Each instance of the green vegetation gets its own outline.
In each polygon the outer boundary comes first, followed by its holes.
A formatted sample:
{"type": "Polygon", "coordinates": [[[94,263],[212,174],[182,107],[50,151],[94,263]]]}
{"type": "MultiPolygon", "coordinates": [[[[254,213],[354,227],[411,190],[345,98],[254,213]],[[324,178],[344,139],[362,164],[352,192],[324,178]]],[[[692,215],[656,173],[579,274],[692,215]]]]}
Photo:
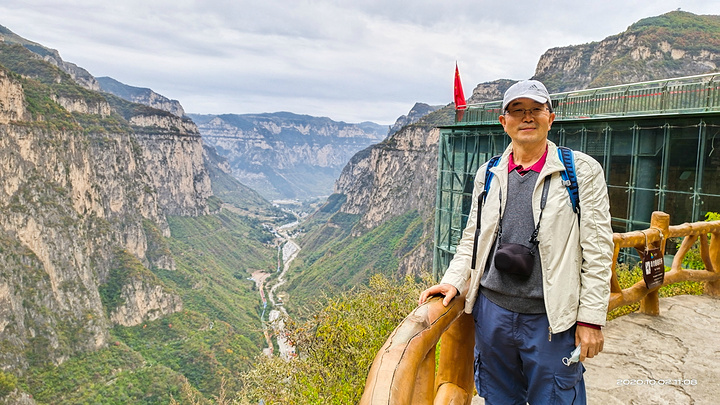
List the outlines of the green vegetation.
{"type": "Polygon", "coordinates": [[[0,371],[0,399],[6,396],[17,388],[17,378],[13,374],[7,373],[0,371]]]}
{"type": "Polygon", "coordinates": [[[49,85],[66,80],[71,80],[69,76],[58,68],[46,62],[30,51],[21,45],[15,44],[3,43],[0,43],[0,63],[9,70],[21,76],[32,78],[41,83],[49,85]]]}
{"type": "MultiPolygon", "coordinates": [[[[233,211],[241,215],[262,219],[277,224],[291,222],[292,220],[287,214],[272,205],[255,191],[240,182],[232,176],[220,169],[220,166],[226,164],[226,160],[218,155],[214,148],[205,146],[206,155],[211,162],[207,166],[211,181],[211,185],[214,197],[231,206],[233,211]]],[[[215,207],[211,206],[211,211],[214,212],[220,207],[215,207]]]]}
{"type": "MultiPolygon", "coordinates": [[[[84,157],[75,148],[96,148],[110,154],[118,148],[118,138],[138,133],[157,135],[158,128],[136,128],[127,121],[138,115],[166,116],[170,113],[83,88],[62,71],[21,46],[0,43],[0,72],[22,86],[27,114],[20,122],[10,123],[25,137],[47,152],[17,172],[22,174],[23,182],[8,200],[7,212],[32,218],[60,240],[83,239],[71,247],[88,248],[90,266],[103,268],[110,261],[108,272],[82,273],[84,283],[65,274],[75,275],[77,263],[49,254],[57,274],[49,274],[47,266],[13,236],[0,234],[0,272],[23,297],[21,320],[9,322],[0,343],[7,363],[26,369],[0,372],[0,402],[15,389],[31,394],[38,403],[71,404],[144,404],[169,403],[187,382],[193,395],[209,395],[219,391],[225,379],[228,390],[238,391],[241,372],[247,370],[265,342],[259,317],[262,302],[250,275],[255,271],[275,271],[277,249],[272,244],[273,238],[260,221],[288,222],[289,217],[225,173],[215,173],[212,186],[221,193],[208,199],[211,216],[168,218],[171,237],[165,237],[160,227],[149,220],[141,220],[147,243],[148,267],[130,252],[114,245],[126,230],[135,231],[141,215],[123,212],[103,219],[92,213],[79,213],[74,209],[71,185],[56,176],[71,177],[71,166],[79,162],[67,160],[84,157]],[[131,327],[117,325],[109,330],[106,317],[125,304],[127,288],[129,284],[150,289],[160,286],[165,293],[181,298],[185,310],[131,327]],[[94,108],[110,104],[110,115],[71,113],[62,106],[64,99],[94,108]],[[105,314],[84,310],[82,298],[96,299],[92,283],[96,278],[103,281],[98,290],[105,314]],[[59,289],[67,301],[59,302],[45,295],[52,288],[59,289]],[[106,337],[109,346],[95,350],[106,337]],[[21,325],[25,331],[14,331],[21,325]]],[[[136,185],[137,178],[116,178],[132,200],[138,192],[155,193],[151,186],[136,185]]],[[[130,136],[130,151],[140,162],[143,148],[130,136]]],[[[121,154],[113,163],[125,164],[121,154]]],[[[152,312],[147,316],[152,320],[160,315],[152,312]]],[[[97,176],[104,182],[107,173],[97,176]]]]}
{"type": "MultiPolygon", "coordinates": [[[[268,234],[257,219],[238,216],[224,209],[216,214],[197,217],[169,217],[171,238],[165,238],[153,223],[144,220],[143,225],[148,241],[148,258],[152,261],[161,256],[169,255],[175,259],[176,270],[153,268],[149,270],[131,254],[121,248],[114,251],[110,275],[100,288],[101,300],[108,314],[123,303],[122,289],[133,279],[139,279],[149,286],[160,285],[169,293],[179,295],[185,304],[183,311],[132,327],[114,326],[110,332],[110,346],[98,351],[73,355],[59,366],[48,363],[51,342],[44,335],[33,338],[27,354],[31,367],[16,385],[42,403],[71,404],[83,403],[112,404],[145,404],[170,403],[171,397],[180,398],[183,385],[187,383],[191,394],[204,401],[221,390],[224,380],[230,393],[240,390],[241,373],[250,369],[254,358],[265,344],[259,319],[260,299],[253,282],[247,279],[254,270],[274,270],[277,249],[264,243],[268,234]]],[[[75,339],[91,340],[80,327],[69,323],[55,326],[61,345],[72,346],[75,339]]],[[[12,387],[13,377],[0,376],[0,389],[12,387]]],[[[4,252],[10,252],[9,247],[0,244],[4,252]]],[[[34,325],[26,321],[26,327],[39,328],[34,325]]]]}
{"type": "Polygon", "coordinates": [[[134,350],[146,363],[161,365],[183,376],[194,388],[207,395],[219,392],[223,378],[229,382],[229,387],[234,391],[239,389],[239,377],[241,372],[248,369],[254,356],[260,351],[258,345],[242,334],[243,329],[252,329],[247,327],[233,326],[228,323],[211,318],[197,311],[186,310],[151,322],[147,322],[134,327],[126,327],[116,326],[113,330],[113,336],[134,350]]]}
{"type": "Polygon", "coordinates": [[[260,330],[259,312],[260,301],[258,292],[254,288],[254,282],[247,279],[255,271],[274,271],[276,264],[276,251],[274,247],[262,243],[268,241],[269,235],[256,220],[241,217],[223,209],[219,214],[199,217],[169,217],[172,236],[168,241],[177,265],[177,270],[155,269],[155,272],[166,285],[170,286],[180,294],[186,309],[193,310],[207,314],[211,318],[226,322],[248,334],[249,338],[259,346],[262,342],[260,330]]]}
{"type": "Polygon", "coordinates": [[[351,292],[343,293],[331,299],[326,306],[308,321],[298,324],[290,322],[287,326],[290,339],[295,342],[300,350],[298,357],[289,362],[278,358],[258,357],[256,368],[243,374],[244,387],[238,402],[256,404],[261,398],[268,404],[286,403],[291,404],[349,404],[358,402],[362,393],[369,368],[376,354],[391,332],[417,305],[417,298],[425,284],[406,277],[404,283],[389,279],[381,275],[375,275],[370,278],[369,286],[358,288],[351,292]]]}
{"type": "Polygon", "coordinates": [[[148,404],[169,403],[171,395],[178,396],[185,379],[182,375],[154,362],[148,362],[137,353],[121,343],[117,343],[103,349],[73,357],[57,367],[51,367],[31,369],[20,385],[27,392],[32,393],[34,399],[40,403],[65,404],[81,404],[85,403],[100,404],[148,404]]]}
{"type": "Polygon", "coordinates": [[[367,283],[370,274],[381,273],[391,278],[396,276],[400,259],[414,247],[419,244],[425,222],[416,210],[392,219],[357,237],[347,237],[358,219],[357,215],[335,213],[328,222],[303,240],[303,249],[294,263],[292,276],[302,273],[302,277],[294,277],[286,289],[291,297],[289,304],[291,309],[297,309],[315,300],[318,291],[341,291],[367,283]]]}
{"type": "Polygon", "coordinates": [[[705,51],[713,53],[720,53],[720,17],[712,15],[697,15],[682,11],[673,11],[662,15],[643,19],[630,26],[625,32],[606,38],[607,42],[603,42],[603,51],[598,55],[600,42],[596,42],[564,48],[573,59],[571,70],[548,70],[535,78],[544,82],[551,92],[567,91],[583,88],[608,86],[638,81],[653,80],[696,74],[709,73],[712,68],[699,66],[696,61],[703,58],[700,52],[705,51]],[[613,49],[614,56],[605,60],[603,54],[607,54],[608,49],[613,49]],[[591,58],[598,57],[602,58],[591,64],[591,58]],[[681,53],[671,53],[670,48],[681,53]],[[589,84],[586,78],[591,78],[589,84]]]}
{"type": "MultiPolygon", "coordinates": [[[[104,133],[108,132],[127,133],[131,131],[130,118],[139,115],[172,116],[171,113],[144,105],[130,102],[109,94],[89,90],[76,83],[69,75],[53,65],[43,60],[24,46],[16,44],[0,43],[0,69],[7,72],[10,77],[21,84],[24,92],[27,109],[32,119],[21,124],[44,128],[54,131],[77,130],[81,129],[86,133],[104,133]],[[90,107],[107,103],[111,106],[112,113],[108,115],[70,113],[56,101],[61,98],[81,101],[90,107]]],[[[131,129],[136,132],[146,130],[138,127],[131,129]]],[[[157,133],[157,127],[152,129],[157,133]]]]}

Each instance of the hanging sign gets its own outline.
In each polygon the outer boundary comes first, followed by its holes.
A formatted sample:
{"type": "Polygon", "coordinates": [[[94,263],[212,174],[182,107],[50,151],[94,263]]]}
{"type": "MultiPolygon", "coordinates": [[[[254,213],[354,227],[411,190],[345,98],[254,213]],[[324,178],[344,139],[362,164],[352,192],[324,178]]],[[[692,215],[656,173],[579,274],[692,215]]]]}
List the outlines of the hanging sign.
{"type": "Polygon", "coordinates": [[[652,289],[662,285],[664,280],[664,276],[665,272],[663,254],[659,248],[654,248],[650,249],[646,242],[645,250],[641,264],[643,272],[643,278],[648,289],[652,289]]]}

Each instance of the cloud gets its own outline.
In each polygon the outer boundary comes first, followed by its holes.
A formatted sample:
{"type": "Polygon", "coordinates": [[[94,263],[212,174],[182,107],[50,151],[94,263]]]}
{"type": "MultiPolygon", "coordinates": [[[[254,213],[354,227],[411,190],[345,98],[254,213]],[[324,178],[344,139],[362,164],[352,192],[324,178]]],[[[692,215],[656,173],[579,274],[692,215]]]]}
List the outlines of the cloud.
{"type": "Polygon", "coordinates": [[[467,94],[477,83],[502,78],[520,79],[532,76],[539,57],[549,48],[597,41],[622,31],[637,20],[677,9],[706,14],[720,14],[720,3],[672,0],[638,3],[615,0],[600,2],[555,1],[550,4],[524,1],[506,2],[447,2],[435,0],[396,2],[373,0],[287,0],[257,1],[205,0],[106,1],[96,0],[6,0],[0,7],[0,23],[24,37],[58,50],[64,58],[85,68],[97,76],[110,76],[129,85],[148,87],[168,97],[180,100],[187,112],[208,113],[289,111],[354,122],[369,120],[388,124],[409,110],[416,101],[445,105],[452,100],[452,77],[457,59],[467,94]]]}

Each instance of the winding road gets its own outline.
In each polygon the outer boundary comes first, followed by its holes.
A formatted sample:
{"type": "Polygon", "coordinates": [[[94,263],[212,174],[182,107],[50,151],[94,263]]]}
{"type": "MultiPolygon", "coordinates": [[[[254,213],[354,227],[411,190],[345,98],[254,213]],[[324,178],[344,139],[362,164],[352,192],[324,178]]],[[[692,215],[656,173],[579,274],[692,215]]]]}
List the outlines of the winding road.
{"type": "MultiPolygon", "coordinates": [[[[284,318],[287,314],[282,302],[276,302],[275,292],[277,288],[283,285],[286,281],[285,276],[290,267],[290,263],[294,260],[301,249],[299,245],[291,238],[287,235],[287,230],[298,224],[298,222],[293,222],[277,229],[275,235],[285,241],[282,250],[283,268],[276,281],[269,290],[268,295],[268,300],[272,308],[269,313],[267,323],[261,318],[265,327],[265,335],[268,342],[268,348],[264,349],[265,354],[273,354],[273,346],[270,340],[270,334],[268,328],[272,327],[280,351],[279,355],[284,358],[289,358],[295,355],[295,348],[286,338],[284,332],[284,318]]],[[[262,294],[262,284],[260,290],[262,294]]]]}

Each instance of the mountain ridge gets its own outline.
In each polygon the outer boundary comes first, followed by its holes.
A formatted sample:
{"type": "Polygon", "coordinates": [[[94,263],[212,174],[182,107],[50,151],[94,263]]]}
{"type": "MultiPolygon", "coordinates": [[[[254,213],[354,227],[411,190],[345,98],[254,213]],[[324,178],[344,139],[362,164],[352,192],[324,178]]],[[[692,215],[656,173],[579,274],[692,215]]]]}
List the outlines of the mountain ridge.
{"type": "Polygon", "coordinates": [[[219,154],[228,160],[235,177],[257,191],[267,199],[303,199],[330,194],[333,183],[341,169],[355,152],[381,140],[384,136],[385,126],[367,122],[356,124],[333,120],[326,117],[316,117],[288,112],[244,114],[188,114],[197,124],[205,142],[216,148],[219,154]]]}

